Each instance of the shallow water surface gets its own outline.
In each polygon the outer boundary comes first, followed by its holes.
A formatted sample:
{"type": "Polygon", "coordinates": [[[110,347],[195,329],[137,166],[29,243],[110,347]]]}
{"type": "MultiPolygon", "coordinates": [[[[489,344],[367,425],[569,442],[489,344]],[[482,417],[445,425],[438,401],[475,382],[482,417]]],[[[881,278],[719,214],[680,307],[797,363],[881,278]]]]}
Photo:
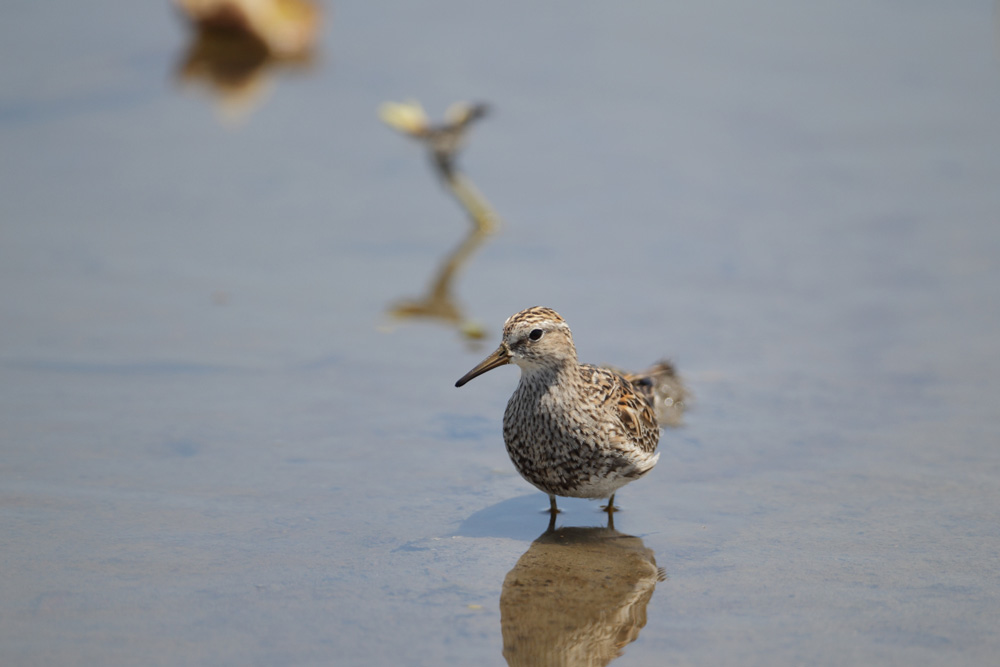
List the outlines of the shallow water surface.
{"type": "Polygon", "coordinates": [[[0,474],[0,655],[4,664],[331,664],[342,665],[535,664],[986,665],[998,652],[1000,520],[1000,225],[1000,62],[992,7],[980,2],[935,4],[770,2],[751,8],[724,1],[683,5],[383,3],[329,5],[320,48],[308,62],[268,64],[236,99],[183,77],[193,39],[166,3],[14,3],[0,27],[0,474]],[[516,476],[503,448],[500,420],[518,371],[501,367],[458,390],[453,383],[495,346],[505,317],[535,303],[551,306],[568,319],[582,360],[639,369],[664,356],[674,360],[695,396],[680,426],[663,431],[658,468],[618,493],[613,529],[595,501],[564,499],[555,526],[548,527],[547,498],[516,476]],[[420,146],[378,121],[380,103],[418,97],[435,119],[456,99],[488,101],[493,112],[474,126],[457,165],[501,217],[497,229],[478,230],[420,146]]]}

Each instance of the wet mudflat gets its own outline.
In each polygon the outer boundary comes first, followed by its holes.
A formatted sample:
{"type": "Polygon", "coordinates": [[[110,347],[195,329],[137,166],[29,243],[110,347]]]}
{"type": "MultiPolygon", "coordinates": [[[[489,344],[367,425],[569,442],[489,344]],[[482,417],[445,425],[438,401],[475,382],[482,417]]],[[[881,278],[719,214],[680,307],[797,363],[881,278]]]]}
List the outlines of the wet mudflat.
{"type": "Polygon", "coordinates": [[[987,664],[999,649],[1000,373],[1000,67],[993,7],[978,3],[909,7],[858,3],[615,7],[597,3],[474,7],[441,3],[331,6],[313,61],[263,70],[248,95],[221,106],[219,90],[181,78],[191,35],[166,6],[17,4],[0,27],[0,505],[0,649],[4,664],[622,664],[987,664]],[[613,530],[595,502],[563,500],[555,531],[548,531],[547,499],[516,476],[503,448],[500,419],[518,370],[499,369],[458,390],[453,383],[496,345],[505,317],[534,303],[554,307],[569,321],[582,360],[638,369],[666,355],[674,360],[695,396],[681,426],[663,432],[658,468],[620,492],[613,530]],[[417,97],[435,119],[456,99],[486,100],[492,112],[473,127],[458,164],[503,220],[497,229],[478,233],[419,145],[379,122],[380,103],[417,97]]]}

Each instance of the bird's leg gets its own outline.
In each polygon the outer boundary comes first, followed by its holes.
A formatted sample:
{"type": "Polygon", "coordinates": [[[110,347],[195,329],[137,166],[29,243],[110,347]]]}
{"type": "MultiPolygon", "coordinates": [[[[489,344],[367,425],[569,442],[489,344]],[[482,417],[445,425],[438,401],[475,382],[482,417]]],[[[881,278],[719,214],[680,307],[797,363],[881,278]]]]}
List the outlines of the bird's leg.
{"type": "Polygon", "coordinates": [[[548,533],[555,531],[556,522],[556,518],[559,512],[556,502],[555,495],[549,494],[550,502],[550,506],[549,513],[550,517],[548,527],[546,531],[548,533]]]}
{"type": "Polygon", "coordinates": [[[601,509],[607,512],[609,516],[620,509],[614,506],[614,498],[615,494],[613,493],[610,497],[608,503],[604,506],[601,507],[601,509]]]}

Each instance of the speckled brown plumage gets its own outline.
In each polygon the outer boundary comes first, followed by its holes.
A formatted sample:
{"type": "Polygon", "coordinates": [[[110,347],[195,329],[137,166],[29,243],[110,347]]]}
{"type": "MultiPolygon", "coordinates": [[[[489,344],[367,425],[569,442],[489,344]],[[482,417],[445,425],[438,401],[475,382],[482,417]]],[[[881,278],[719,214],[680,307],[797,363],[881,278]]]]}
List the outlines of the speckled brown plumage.
{"type": "Polygon", "coordinates": [[[551,507],[555,510],[555,496],[609,498],[608,509],[612,510],[615,490],[648,473],[660,457],[655,451],[659,440],[658,403],[679,403],[684,394],[671,365],[661,362],[646,373],[625,375],[607,368],[579,363],[569,327],[563,318],[551,308],[533,307],[512,315],[505,323],[502,342],[496,351],[457,382],[460,387],[473,378],[500,365],[515,363],[522,371],[520,383],[508,403],[502,424],[507,451],[520,475],[551,497],[551,507]],[[673,384],[668,391],[660,387],[673,384]]]}

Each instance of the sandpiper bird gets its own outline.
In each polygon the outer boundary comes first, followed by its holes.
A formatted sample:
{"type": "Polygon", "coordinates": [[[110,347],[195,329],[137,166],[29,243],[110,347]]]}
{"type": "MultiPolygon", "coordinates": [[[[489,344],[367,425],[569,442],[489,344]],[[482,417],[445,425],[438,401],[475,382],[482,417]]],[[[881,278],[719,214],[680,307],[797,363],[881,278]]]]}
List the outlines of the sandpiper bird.
{"type": "Polygon", "coordinates": [[[549,495],[551,512],[558,512],[555,496],[609,499],[606,510],[613,513],[615,490],[649,472],[658,460],[659,425],[656,410],[665,411],[682,400],[685,393],[670,364],[663,361],[642,374],[621,374],[605,368],[579,363],[569,327],[559,314],[547,307],[532,307],[512,315],[504,325],[502,341],[498,349],[455,383],[459,388],[475,377],[502,365],[513,363],[521,368],[521,380],[506,408],[503,424],[505,446],[518,472],[534,486],[549,495]]]}

